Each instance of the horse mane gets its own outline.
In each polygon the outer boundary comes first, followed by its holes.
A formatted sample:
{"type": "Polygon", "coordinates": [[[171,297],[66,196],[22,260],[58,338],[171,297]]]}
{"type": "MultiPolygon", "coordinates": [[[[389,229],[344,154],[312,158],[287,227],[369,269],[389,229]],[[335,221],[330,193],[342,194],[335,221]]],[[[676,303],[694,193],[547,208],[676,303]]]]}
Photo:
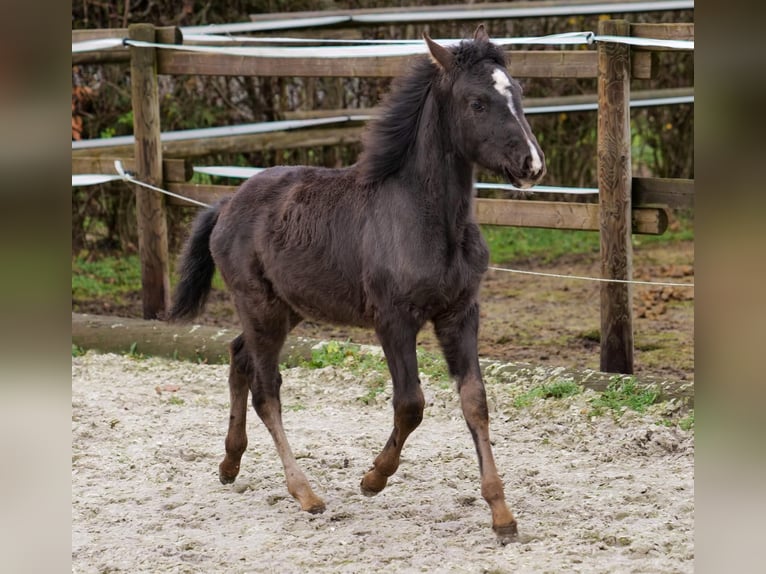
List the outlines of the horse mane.
{"type": "Polygon", "coordinates": [[[505,54],[501,48],[491,42],[464,40],[449,48],[455,56],[451,70],[445,71],[428,57],[419,58],[413,64],[408,73],[395,79],[389,93],[384,99],[380,116],[372,122],[363,137],[364,149],[359,159],[363,182],[369,184],[380,183],[400,170],[413,152],[422,112],[427,98],[437,80],[443,80],[450,86],[456,75],[463,71],[473,69],[480,61],[487,60],[505,67],[505,54]]]}

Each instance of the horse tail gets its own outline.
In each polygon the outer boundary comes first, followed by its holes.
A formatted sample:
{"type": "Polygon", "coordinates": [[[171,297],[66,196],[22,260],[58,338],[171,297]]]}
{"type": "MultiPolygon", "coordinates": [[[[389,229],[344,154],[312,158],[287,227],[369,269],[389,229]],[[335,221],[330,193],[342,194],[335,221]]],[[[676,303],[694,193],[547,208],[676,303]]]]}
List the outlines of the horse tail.
{"type": "Polygon", "coordinates": [[[179,262],[179,282],[175,289],[171,308],[167,316],[169,321],[178,321],[191,320],[202,312],[211,289],[213,276],[215,271],[215,263],[210,250],[209,243],[212,232],[218,220],[219,215],[225,201],[222,201],[202,212],[195,220],[193,224],[191,234],[184,246],[179,262]]]}

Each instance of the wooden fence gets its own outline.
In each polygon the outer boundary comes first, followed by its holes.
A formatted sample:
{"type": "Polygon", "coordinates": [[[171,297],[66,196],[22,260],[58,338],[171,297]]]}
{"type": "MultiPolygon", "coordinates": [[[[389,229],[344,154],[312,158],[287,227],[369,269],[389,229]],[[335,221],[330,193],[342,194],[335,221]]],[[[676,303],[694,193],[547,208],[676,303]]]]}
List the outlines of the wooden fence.
{"type": "MultiPolygon", "coordinates": [[[[595,51],[555,50],[511,51],[510,73],[516,77],[570,77],[598,79],[598,204],[477,198],[476,217],[483,224],[600,231],[602,278],[624,281],[632,279],[632,233],[662,234],[668,226],[668,209],[693,207],[694,181],[631,177],[630,78],[651,78],[656,48],[633,47],[617,43],[599,43],[595,51]]],[[[158,74],[190,74],[236,76],[249,75],[291,77],[391,77],[400,74],[412,56],[321,59],[305,59],[268,57],[248,58],[228,54],[188,52],[133,46],[130,50],[132,97],[135,141],[133,159],[121,158],[137,179],[208,204],[221,196],[232,193],[235,187],[191,184],[192,168],[186,159],[163,159],[158,90],[158,74]]],[[[169,306],[169,260],[165,210],[167,205],[188,204],[136,185],[139,246],[143,292],[143,314],[146,319],[158,318],[169,306]]],[[[633,373],[633,333],[632,288],[629,283],[601,283],[601,370],[606,372],[633,373]]],[[[621,20],[600,21],[598,34],[668,39],[693,39],[693,24],[631,24],[621,20]]],[[[132,40],[178,45],[184,41],[177,28],[157,28],[146,23],[130,25],[126,33],[132,40]]],[[[114,173],[113,158],[72,155],[72,173],[114,173]]],[[[87,35],[73,33],[73,41],[114,34],[92,31],[87,35]]],[[[90,54],[89,62],[112,61],[107,53],[90,54]]],[[[87,61],[79,56],[73,63],[87,61]]]]}

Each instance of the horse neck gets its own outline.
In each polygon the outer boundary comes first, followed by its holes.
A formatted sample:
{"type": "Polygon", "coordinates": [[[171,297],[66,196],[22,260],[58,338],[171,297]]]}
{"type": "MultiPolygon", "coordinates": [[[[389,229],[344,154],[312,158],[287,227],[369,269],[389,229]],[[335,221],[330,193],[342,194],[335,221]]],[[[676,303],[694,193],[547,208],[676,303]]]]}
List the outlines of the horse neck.
{"type": "Polygon", "coordinates": [[[412,173],[418,182],[418,193],[428,204],[435,206],[440,205],[445,216],[452,225],[459,224],[471,216],[473,189],[473,165],[459,150],[454,142],[453,125],[445,110],[439,109],[432,95],[426,100],[420,120],[413,153],[408,160],[407,172],[412,173]]]}

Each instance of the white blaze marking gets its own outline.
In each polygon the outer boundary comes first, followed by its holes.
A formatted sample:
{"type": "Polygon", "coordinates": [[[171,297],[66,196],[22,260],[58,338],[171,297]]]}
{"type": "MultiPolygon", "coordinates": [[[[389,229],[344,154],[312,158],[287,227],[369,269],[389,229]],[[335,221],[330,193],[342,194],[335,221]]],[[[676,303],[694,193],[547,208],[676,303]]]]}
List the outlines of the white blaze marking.
{"type": "Polygon", "coordinates": [[[532,169],[534,173],[538,173],[542,168],[542,161],[536,147],[531,140],[524,125],[521,120],[519,115],[515,107],[510,89],[510,81],[508,77],[502,69],[496,68],[492,74],[495,90],[507,99],[509,109],[514,117],[522,128],[532,157],[532,169]]]}

